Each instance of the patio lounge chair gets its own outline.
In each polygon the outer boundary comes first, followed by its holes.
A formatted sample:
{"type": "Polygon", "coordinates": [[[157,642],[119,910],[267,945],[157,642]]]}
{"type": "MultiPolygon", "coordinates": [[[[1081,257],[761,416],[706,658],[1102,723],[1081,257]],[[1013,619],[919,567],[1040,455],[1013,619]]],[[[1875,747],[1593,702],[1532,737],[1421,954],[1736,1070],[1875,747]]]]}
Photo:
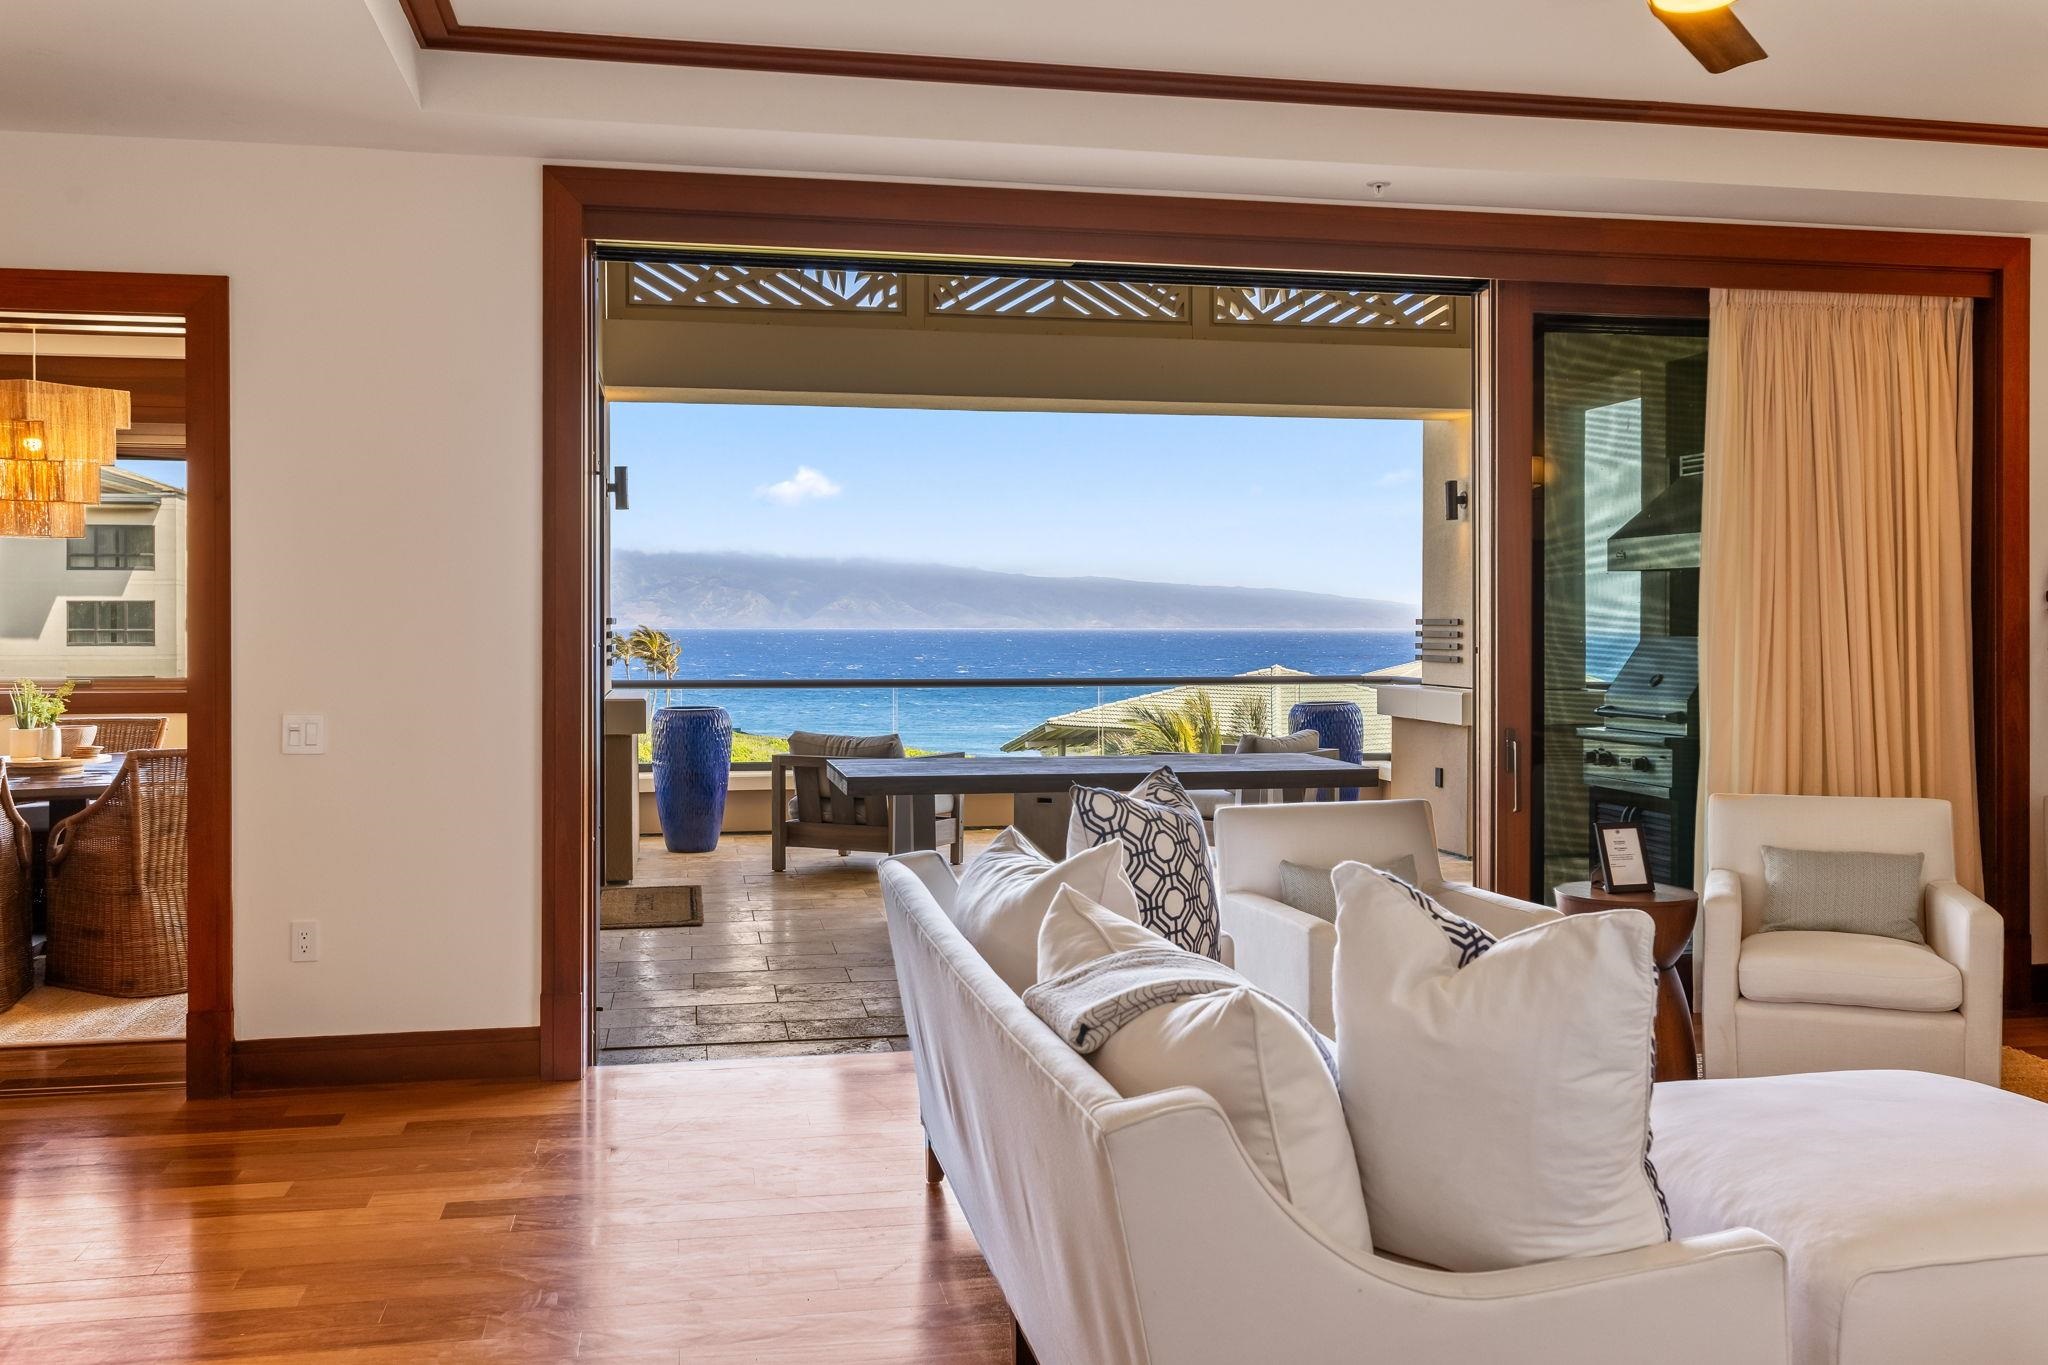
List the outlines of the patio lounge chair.
{"type": "MultiPolygon", "coordinates": [[[[904,758],[900,736],[839,736],[798,731],[790,736],[790,753],[772,755],[771,800],[772,824],[771,867],[777,872],[785,870],[788,847],[832,848],[844,856],[855,850],[888,854],[894,849],[890,802],[850,797],[832,789],[825,767],[832,758],[904,758]]],[[[940,795],[935,797],[935,844],[950,847],[951,862],[957,866],[964,857],[964,796],[940,795]]],[[[960,752],[927,757],[965,757],[960,752]]]]}

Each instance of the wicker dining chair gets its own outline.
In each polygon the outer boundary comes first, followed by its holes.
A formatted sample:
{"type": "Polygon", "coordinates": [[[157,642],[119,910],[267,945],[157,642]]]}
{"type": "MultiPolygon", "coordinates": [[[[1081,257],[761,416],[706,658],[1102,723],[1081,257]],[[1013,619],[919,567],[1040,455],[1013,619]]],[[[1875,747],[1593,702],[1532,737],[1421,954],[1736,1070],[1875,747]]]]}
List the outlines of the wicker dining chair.
{"type": "Polygon", "coordinates": [[[176,994],[187,989],[187,757],[185,749],[130,751],[108,790],[80,812],[59,822],[50,835],[45,983],[111,996],[144,997],[176,994]]]}
{"type": "Polygon", "coordinates": [[[97,726],[96,745],[106,753],[119,754],[136,750],[155,749],[161,745],[168,723],[168,716],[121,716],[117,717],[79,717],[77,723],[97,726]]]}
{"type": "Polygon", "coordinates": [[[10,1008],[33,988],[31,851],[33,833],[15,805],[3,775],[0,775],[0,1011],[10,1008]]]}

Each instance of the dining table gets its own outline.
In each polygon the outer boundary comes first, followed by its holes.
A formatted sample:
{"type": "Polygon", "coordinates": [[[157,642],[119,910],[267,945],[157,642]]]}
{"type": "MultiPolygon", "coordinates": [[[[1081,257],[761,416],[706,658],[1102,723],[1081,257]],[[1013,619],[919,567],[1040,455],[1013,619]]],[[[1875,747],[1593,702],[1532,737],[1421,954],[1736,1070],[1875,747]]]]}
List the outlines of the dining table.
{"type": "Polygon", "coordinates": [[[827,779],[834,788],[850,796],[890,800],[892,854],[935,847],[935,800],[939,795],[1010,794],[1014,799],[1013,823],[1018,832],[1042,849],[1064,850],[1074,786],[1090,786],[1128,790],[1162,767],[1171,768],[1189,789],[1321,789],[1350,787],[1378,789],[1379,767],[1310,753],[1050,755],[980,757],[832,758],[826,764],[827,779]]]}
{"type": "Polygon", "coordinates": [[[19,773],[11,763],[2,767],[10,794],[17,807],[32,803],[49,804],[52,826],[83,808],[110,788],[121,767],[122,754],[109,754],[86,762],[80,767],[66,771],[45,773],[19,773]]]}

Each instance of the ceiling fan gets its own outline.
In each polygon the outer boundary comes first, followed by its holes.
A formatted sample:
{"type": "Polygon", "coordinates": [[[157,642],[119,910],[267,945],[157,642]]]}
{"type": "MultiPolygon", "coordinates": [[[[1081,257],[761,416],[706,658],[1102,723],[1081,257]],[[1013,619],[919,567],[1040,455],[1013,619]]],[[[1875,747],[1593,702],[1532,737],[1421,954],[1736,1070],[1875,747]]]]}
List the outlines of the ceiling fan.
{"type": "Polygon", "coordinates": [[[1732,10],[1735,0],[1648,0],[1651,11],[1668,28],[1709,73],[1718,74],[1764,58],[1768,55],[1732,10]]]}

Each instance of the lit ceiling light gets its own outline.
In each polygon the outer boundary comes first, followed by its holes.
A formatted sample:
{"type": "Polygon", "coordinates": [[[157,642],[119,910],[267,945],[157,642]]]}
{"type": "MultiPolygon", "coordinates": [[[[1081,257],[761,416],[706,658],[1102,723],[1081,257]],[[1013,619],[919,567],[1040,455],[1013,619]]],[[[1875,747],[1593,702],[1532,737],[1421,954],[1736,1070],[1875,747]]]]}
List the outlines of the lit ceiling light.
{"type": "Polygon", "coordinates": [[[101,469],[115,463],[118,431],[132,425],[132,400],[127,392],[40,381],[32,329],[31,377],[24,380],[0,380],[0,535],[74,538],[83,534],[85,507],[99,503],[101,469]]]}
{"type": "Polygon", "coordinates": [[[84,501],[65,497],[70,479],[88,476],[97,489],[97,467],[87,464],[83,471],[50,457],[44,422],[29,420],[0,420],[0,536],[30,536],[73,537],[83,534],[84,501]]]}
{"type": "Polygon", "coordinates": [[[1652,13],[1670,30],[1707,71],[1716,75],[1746,64],[1764,59],[1768,55],[1733,12],[1734,0],[1648,0],[1652,13]]]}

